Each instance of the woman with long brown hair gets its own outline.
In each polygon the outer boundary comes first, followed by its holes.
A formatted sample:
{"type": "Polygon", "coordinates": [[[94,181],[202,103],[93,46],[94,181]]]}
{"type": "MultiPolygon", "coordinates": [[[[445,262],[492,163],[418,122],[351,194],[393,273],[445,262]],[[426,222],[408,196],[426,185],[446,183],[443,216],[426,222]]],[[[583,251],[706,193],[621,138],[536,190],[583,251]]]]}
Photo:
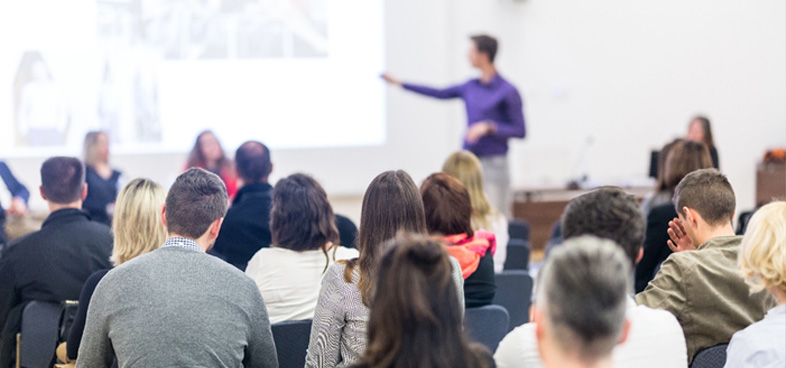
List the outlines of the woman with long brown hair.
{"type": "Polygon", "coordinates": [[[462,328],[462,315],[456,290],[452,285],[450,258],[438,240],[410,234],[401,234],[385,246],[388,250],[379,261],[376,289],[386,291],[374,294],[368,328],[368,348],[357,366],[370,368],[441,367],[471,368],[492,366],[491,353],[483,346],[469,342],[462,328]]]}
{"type": "MultiPolygon", "coordinates": [[[[363,198],[358,240],[359,257],[349,261],[339,262],[328,269],[324,277],[314,317],[306,360],[306,367],[345,367],[357,361],[366,351],[366,329],[369,316],[369,307],[374,295],[378,261],[384,251],[384,242],[395,237],[399,231],[421,234],[426,234],[425,215],[421,198],[416,185],[406,171],[386,171],[377,176],[370,184],[363,198]]],[[[462,301],[463,280],[454,260],[453,279],[462,301]]]]}
{"type": "Polygon", "coordinates": [[[707,146],[711,159],[712,167],[719,169],[719,159],[717,150],[714,143],[710,120],[704,116],[698,115],[691,120],[686,138],[688,140],[703,144],[707,146]]]}
{"type": "Polygon", "coordinates": [[[210,130],[205,130],[198,135],[194,145],[189,154],[186,165],[185,170],[194,167],[205,169],[219,176],[225,184],[227,188],[227,193],[231,199],[237,191],[237,180],[231,160],[226,157],[223,147],[214,133],[210,130]]]}

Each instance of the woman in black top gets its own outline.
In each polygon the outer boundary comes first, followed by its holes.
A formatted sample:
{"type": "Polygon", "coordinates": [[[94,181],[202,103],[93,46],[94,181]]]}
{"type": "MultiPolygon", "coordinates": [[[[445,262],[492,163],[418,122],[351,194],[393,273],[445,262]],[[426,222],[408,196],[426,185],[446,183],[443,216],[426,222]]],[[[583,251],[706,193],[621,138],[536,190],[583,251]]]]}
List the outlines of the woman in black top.
{"type": "Polygon", "coordinates": [[[84,143],[84,161],[86,169],[86,182],[88,186],[88,194],[83,202],[82,209],[89,214],[92,220],[110,225],[114,209],[114,205],[120,185],[121,172],[112,168],[109,164],[109,139],[105,132],[94,131],[87,133],[84,143]]]}

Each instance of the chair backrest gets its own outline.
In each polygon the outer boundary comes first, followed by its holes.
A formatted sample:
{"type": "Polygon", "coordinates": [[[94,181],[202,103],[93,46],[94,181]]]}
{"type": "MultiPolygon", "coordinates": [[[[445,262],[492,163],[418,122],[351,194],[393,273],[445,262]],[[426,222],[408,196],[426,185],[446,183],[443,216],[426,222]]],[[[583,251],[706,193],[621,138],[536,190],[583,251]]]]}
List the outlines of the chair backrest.
{"type": "Polygon", "coordinates": [[[508,311],[510,319],[508,328],[508,332],[515,328],[529,321],[529,312],[533,289],[533,280],[528,271],[522,270],[510,270],[495,275],[496,292],[493,301],[494,304],[502,306],[508,311]]]}
{"type": "Polygon", "coordinates": [[[723,368],[726,361],[726,352],[728,344],[720,344],[709,348],[704,349],[697,353],[693,360],[690,368],[723,368]]]}
{"type": "Polygon", "coordinates": [[[508,332],[509,320],[509,316],[507,311],[504,307],[497,305],[490,305],[482,307],[466,309],[464,324],[469,336],[472,341],[481,343],[490,349],[494,353],[500,342],[508,332]]]}
{"type": "Polygon", "coordinates": [[[54,357],[56,346],[58,341],[60,324],[61,312],[62,311],[60,303],[36,301],[32,301],[25,306],[22,315],[19,345],[19,355],[17,358],[21,366],[27,368],[42,368],[51,367],[54,357]]]}
{"type": "Polygon", "coordinates": [[[518,239],[523,240],[529,242],[530,238],[530,227],[528,223],[524,221],[518,220],[509,220],[509,226],[508,230],[510,239],[518,239]]]}
{"type": "Polygon", "coordinates": [[[506,251],[506,257],[503,269],[506,270],[526,270],[529,268],[530,252],[530,246],[529,242],[524,240],[511,238],[508,243],[506,251]]]}
{"type": "Polygon", "coordinates": [[[284,368],[294,367],[301,368],[305,365],[305,359],[309,341],[312,323],[312,320],[303,320],[301,321],[290,321],[282,322],[271,325],[272,333],[274,338],[279,367],[284,368]]]}

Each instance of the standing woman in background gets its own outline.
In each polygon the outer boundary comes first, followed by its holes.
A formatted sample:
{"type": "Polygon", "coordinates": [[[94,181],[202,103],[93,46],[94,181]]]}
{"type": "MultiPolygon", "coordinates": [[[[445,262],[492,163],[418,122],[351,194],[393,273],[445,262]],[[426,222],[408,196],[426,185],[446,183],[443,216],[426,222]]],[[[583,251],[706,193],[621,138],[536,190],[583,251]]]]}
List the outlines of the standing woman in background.
{"type": "Polygon", "coordinates": [[[115,203],[120,185],[121,172],[112,168],[109,164],[109,140],[106,132],[92,131],[86,134],[84,144],[85,181],[88,187],[88,192],[81,208],[94,220],[111,226],[115,203]]]}
{"type": "Polygon", "coordinates": [[[710,155],[713,167],[719,170],[719,160],[718,153],[715,146],[710,122],[708,118],[703,116],[695,116],[689,125],[688,133],[686,138],[688,140],[705,144],[709,150],[710,155]]]}
{"type": "Polygon", "coordinates": [[[237,192],[237,181],[233,166],[232,161],[227,158],[221,145],[214,133],[209,130],[205,130],[198,135],[194,145],[188,157],[185,169],[193,167],[201,168],[211,172],[219,176],[226,185],[227,193],[231,200],[237,192]]]}
{"type": "Polygon", "coordinates": [[[475,231],[484,229],[494,233],[497,244],[496,252],[493,257],[495,272],[499,273],[503,271],[506,255],[506,251],[509,238],[508,229],[508,219],[497,209],[490,205],[483,188],[483,174],[480,162],[475,155],[468,151],[460,151],[452,154],[444,163],[442,171],[458,179],[467,188],[472,206],[472,227],[475,231]]]}

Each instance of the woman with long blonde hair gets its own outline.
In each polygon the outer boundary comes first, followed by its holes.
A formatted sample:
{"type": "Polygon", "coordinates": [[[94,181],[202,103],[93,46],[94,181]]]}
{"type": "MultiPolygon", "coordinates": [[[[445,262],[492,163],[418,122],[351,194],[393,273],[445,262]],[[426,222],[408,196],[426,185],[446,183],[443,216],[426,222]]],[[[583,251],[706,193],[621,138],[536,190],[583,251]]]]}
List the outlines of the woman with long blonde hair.
{"type": "MultiPolygon", "coordinates": [[[[149,179],[139,178],[130,181],[122,188],[117,198],[112,226],[114,237],[114,242],[111,260],[115,267],[136,257],[157,249],[162,245],[166,238],[166,229],[161,220],[161,210],[166,198],[166,192],[160,185],[149,179]]],[[[87,279],[80,295],[78,310],[67,340],[66,348],[68,361],[77,359],[77,355],[85,324],[87,311],[92,294],[99,282],[110,270],[108,269],[95,272],[87,279]]],[[[64,361],[63,357],[59,347],[58,356],[64,361]]]]}
{"type": "Polygon", "coordinates": [[[458,179],[466,188],[469,193],[472,210],[472,224],[473,230],[486,230],[495,234],[497,242],[497,248],[494,257],[494,268],[497,273],[502,272],[506,257],[506,249],[509,238],[508,229],[508,219],[499,211],[490,205],[483,188],[483,175],[480,161],[474,154],[468,151],[458,151],[449,156],[443,166],[442,171],[458,179]]]}

